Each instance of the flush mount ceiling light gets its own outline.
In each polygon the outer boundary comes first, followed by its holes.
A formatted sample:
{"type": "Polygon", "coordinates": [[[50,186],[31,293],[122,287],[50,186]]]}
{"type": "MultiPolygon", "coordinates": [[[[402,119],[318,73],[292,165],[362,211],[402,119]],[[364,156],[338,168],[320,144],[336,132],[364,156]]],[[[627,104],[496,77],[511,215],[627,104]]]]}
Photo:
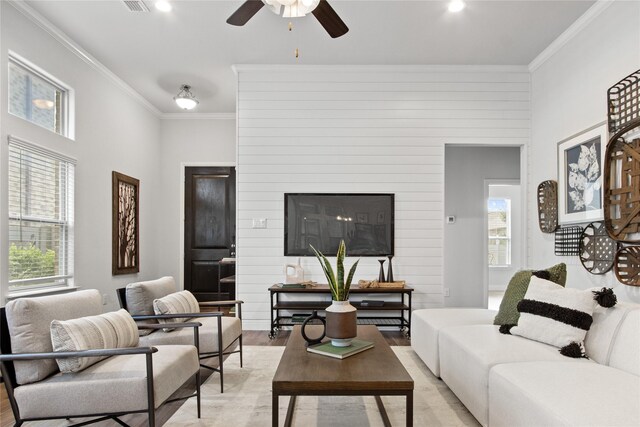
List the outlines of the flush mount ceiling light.
{"type": "Polygon", "coordinates": [[[155,6],[157,10],[164,12],[168,12],[172,10],[172,6],[170,2],[165,0],[159,0],[155,2],[155,6]]]}
{"type": "Polygon", "coordinates": [[[191,85],[183,84],[180,88],[180,92],[173,98],[177,105],[181,108],[187,110],[191,110],[195,108],[199,103],[199,102],[195,97],[191,91],[191,85]]]}
{"type": "Polygon", "coordinates": [[[463,0],[453,0],[448,4],[448,9],[450,12],[454,12],[454,13],[462,11],[465,7],[466,6],[463,0]]]}

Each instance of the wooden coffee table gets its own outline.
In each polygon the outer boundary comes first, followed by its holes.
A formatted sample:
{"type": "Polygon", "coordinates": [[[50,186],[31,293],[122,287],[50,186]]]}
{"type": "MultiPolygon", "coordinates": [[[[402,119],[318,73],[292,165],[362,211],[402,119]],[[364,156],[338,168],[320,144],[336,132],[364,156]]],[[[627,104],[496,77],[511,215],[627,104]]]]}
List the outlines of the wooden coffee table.
{"type": "MultiPolygon", "coordinates": [[[[290,336],[272,383],[272,426],[277,427],[279,423],[279,396],[291,396],[284,426],[291,425],[296,396],[310,395],[314,396],[327,395],[336,396],[357,395],[375,396],[385,426],[391,426],[380,396],[389,395],[406,395],[406,426],[413,426],[413,396],[414,382],[375,325],[358,326],[358,338],[374,342],[373,348],[342,360],[307,352],[305,342],[301,335],[300,326],[295,326],[290,336]]],[[[306,332],[309,337],[320,335],[322,326],[308,326],[306,332]]]]}

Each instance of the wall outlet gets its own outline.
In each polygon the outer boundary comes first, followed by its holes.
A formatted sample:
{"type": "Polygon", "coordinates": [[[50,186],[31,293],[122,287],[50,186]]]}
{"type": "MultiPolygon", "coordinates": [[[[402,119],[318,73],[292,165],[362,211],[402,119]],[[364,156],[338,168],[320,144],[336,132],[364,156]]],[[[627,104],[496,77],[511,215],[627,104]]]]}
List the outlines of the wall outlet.
{"type": "Polygon", "coordinates": [[[265,218],[254,218],[252,221],[252,228],[255,229],[266,229],[267,227],[267,219],[265,218]]]}
{"type": "Polygon", "coordinates": [[[444,297],[450,297],[450,289],[447,287],[445,287],[444,290],[444,297]]]}
{"type": "Polygon", "coordinates": [[[107,294],[103,294],[102,297],[102,303],[103,305],[107,305],[108,304],[110,299],[108,295],[107,294]]]}
{"type": "Polygon", "coordinates": [[[446,223],[449,224],[454,224],[456,221],[456,217],[452,215],[446,217],[446,223]]]}

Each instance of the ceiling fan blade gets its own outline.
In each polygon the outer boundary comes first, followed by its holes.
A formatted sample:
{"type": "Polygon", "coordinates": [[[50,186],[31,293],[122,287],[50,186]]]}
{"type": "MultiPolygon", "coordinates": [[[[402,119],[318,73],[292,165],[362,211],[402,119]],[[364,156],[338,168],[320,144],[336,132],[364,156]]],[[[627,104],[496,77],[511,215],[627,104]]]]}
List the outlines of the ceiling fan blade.
{"type": "Polygon", "coordinates": [[[225,21],[229,24],[237,26],[242,26],[246,24],[265,4],[260,0],[247,0],[225,21]]]}
{"type": "Polygon", "coordinates": [[[317,7],[312,12],[316,18],[333,39],[346,34],[349,30],[346,25],[331,6],[326,0],[321,0],[317,7]]]}

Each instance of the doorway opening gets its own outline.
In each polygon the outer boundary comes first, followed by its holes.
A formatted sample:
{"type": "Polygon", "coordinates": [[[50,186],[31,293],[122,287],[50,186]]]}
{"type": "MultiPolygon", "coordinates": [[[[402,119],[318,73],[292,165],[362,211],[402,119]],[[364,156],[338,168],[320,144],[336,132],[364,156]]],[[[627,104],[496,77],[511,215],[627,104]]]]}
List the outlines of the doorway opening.
{"type": "Polygon", "coordinates": [[[504,294],[507,285],[510,279],[522,266],[523,227],[522,212],[522,199],[521,186],[519,180],[490,180],[485,180],[486,209],[485,213],[486,247],[487,256],[486,260],[488,291],[488,308],[497,310],[504,294]]]}

